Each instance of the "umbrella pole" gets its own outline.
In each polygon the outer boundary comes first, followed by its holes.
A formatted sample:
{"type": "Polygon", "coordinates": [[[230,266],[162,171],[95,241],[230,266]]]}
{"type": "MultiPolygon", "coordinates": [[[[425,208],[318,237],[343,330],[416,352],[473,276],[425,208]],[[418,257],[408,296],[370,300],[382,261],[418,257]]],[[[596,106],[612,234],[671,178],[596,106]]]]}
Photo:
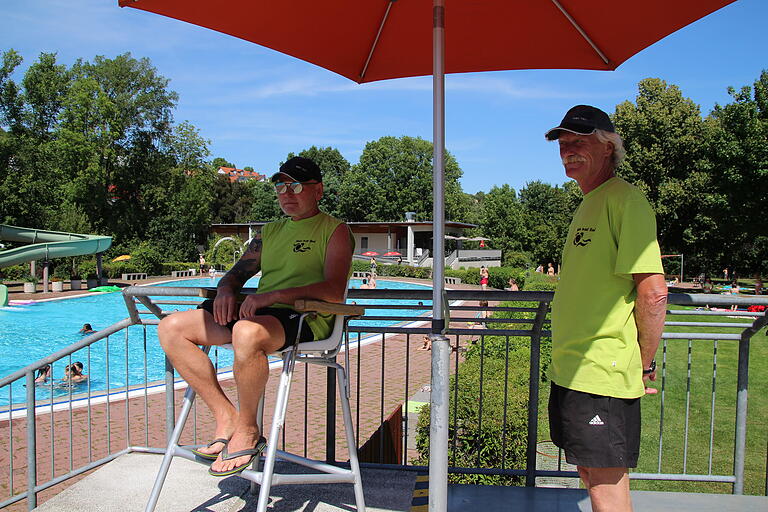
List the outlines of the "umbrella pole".
{"type": "Polygon", "coordinates": [[[429,473],[429,512],[446,512],[447,506],[448,433],[449,415],[449,360],[450,352],[447,338],[443,334],[446,330],[444,311],[444,222],[445,218],[444,205],[444,6],[444,0],[434,0],[433,7],[433,252],[433,310],[432,331],[430,444],[429,473]]]}

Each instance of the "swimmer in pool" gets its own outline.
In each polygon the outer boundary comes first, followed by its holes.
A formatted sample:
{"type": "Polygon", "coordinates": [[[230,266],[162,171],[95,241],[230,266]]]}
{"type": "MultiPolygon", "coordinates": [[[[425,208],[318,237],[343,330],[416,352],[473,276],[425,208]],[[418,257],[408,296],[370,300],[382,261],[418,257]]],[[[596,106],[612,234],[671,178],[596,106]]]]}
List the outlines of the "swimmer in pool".
{"type": "Polygon", "coordinates": [[[90,323],[87,323],[83,325],[83,326],[79,331],[79,333],[85,335],[90,334],[96,332],[92,327],[90,323]]]}

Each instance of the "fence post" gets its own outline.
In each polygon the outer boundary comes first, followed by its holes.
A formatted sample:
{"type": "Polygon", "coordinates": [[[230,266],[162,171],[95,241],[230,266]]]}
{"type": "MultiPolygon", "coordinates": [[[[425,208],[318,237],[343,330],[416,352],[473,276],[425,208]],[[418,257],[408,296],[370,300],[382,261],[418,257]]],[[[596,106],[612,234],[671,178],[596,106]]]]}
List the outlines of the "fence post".
{"type": "Polygon", "coordinates": [[[749,360],[749,348],[751,333],[743,332],[739,344],[739,349],[737,383],[737,400],[736,423],[734,450],[734,472],[735,480],[733,488],[733,494],[739,495],[743,494],[747,420],[748,382],[749,360]]]}
{"type": "MultiPolygon", "coordinates": [[[[336,458],[335,442],[336,424],[336,369],[329,366],[326,373],[326,387],[327,397],[326,420],[326,462],[331,463],[335,462],[336,458]]],[[[351,446],[350,449],[356,449],[351,446]]],[[[344,390],[339,391],[344,392],[344,390]]]]}
{"type": "Polygon", "coordinates": [[[170,443],[175,424],[174,376],[174,369],[168,357],[165,355],[165,379],[166,425],[166,443],[170,443]]]}
{"type": "Polygon", "coordinates": [[[530,352],[529,379],[528,416],[527,449],[526,462],[526,486],[535,488],[536,468],[536,452],[538,425],[538,411],[540,372],[540,349],[541,333],[549,305],[546,301],[540,301],[532,328],[530,352]]]}
{"type": "MultiPolygon", "coordinates": [[[[36,424],[34,371],[29,370],[26,375],[26,401],[27,445],[27,477],[28,485],[27,498],[28,510],[34,510],[37,506],[37,494],[35,490],[37,484],[36,469],[36,424]]],[[[12,409],[9,407],[9,425],[12,417],[12,409]]],[[[11,452],[8,457],[14,457],[11,452]]]]}

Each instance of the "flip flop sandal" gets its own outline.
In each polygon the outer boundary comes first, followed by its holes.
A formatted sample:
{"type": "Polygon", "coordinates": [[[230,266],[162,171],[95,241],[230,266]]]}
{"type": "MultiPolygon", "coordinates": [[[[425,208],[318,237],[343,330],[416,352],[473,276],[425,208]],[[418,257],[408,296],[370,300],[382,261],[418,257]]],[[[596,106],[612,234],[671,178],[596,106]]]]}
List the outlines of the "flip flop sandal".
{"type": "Polygon", "coordinates": [[[253,449],[246,449],[231,453],[227,452],[228,445],[222,450],[221,455],[222,460],[230,460],[245,456],[250,456],[247,462],[229,470],[220,472],[209,469],[209,474],[218,477],[230,476],[239,473],[248,467],[253,461],[257,457],[263,452],[267,445],[266,440],[262,435],[253,449]]]}
{"type": "MultiPolygon", "coordinates": [[[[218,457],[219,453],[207,453],[201,452],[197,449],[192,449],[191,452],[198,457],[208,460],[215,461],[218,457]]],[[[215,444],[220,443],[224,444],[224,450],[229,441],[230,440],[223,438],[217,438],[212,441],[206,445],[206,448],[209,448],[215,444]]]]}

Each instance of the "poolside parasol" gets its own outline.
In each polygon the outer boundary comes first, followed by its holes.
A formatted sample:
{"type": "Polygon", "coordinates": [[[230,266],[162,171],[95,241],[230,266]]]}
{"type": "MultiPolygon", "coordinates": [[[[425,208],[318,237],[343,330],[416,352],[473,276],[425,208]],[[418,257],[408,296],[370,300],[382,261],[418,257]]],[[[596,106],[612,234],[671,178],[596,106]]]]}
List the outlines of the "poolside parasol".
{"type": "Polygon", "coordinates": [[[125,261],[131,259],[131,255],[121,255],[110,261],[114,262],[125,261]]]}
{"type": "Polygon", "coordinates": [[[389,256],[402,256],[402,254],[396,251],[390,251],[385,253],[382,255],[386,257],[389,256]]]}
{"type": "MultiPolygon", "coordinates": [[[[206,0],[118,0],[119,5],[153,12],[226,33],[321,66],[359,83],[395,78],[426,75],[433,75],[433,226],[433,334],[445,330],[444,303],[444,73],[521,69],[578,69],[613,70],[631,56],[673,32],[736,0],[651,0],[628,2],[605,0],[495,0],[450,2],[421,0],[293,0],[289,2],[258,0],[231,0],[223,3],[206,0]]],[[[447,509],[447,396],[449,350],[440,343],[432,353],[433,368],[430,473],[430,510],[447,509]]]]}
{"type": "Polygon", "coordinates": [[[362,253],[362,256],[377,256],[381,254],[375,251],[367,251],[362,253]]]}

